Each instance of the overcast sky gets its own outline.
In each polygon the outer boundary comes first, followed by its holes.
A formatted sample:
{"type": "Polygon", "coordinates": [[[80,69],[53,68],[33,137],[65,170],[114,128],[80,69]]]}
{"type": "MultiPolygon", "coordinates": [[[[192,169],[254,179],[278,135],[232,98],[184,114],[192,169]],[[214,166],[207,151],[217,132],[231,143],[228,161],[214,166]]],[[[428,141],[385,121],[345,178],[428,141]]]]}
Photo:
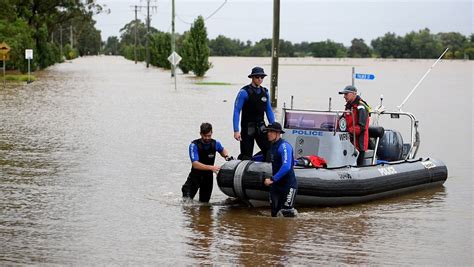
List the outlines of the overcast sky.
{"type": "MultiPolygon", "coordinates": [[[[473,32],[473,15],[474,11],[472,1],[446,0],[430,1],[426,0],[406,1],[397,1],[379,0],[365,1],[347,0],[343,1],[301,0],[281,0],[280,38],[296,43],[304,41],[315,42],[329,39],[349,45],[352,38],[363,38],[369,45],[371,40],[383,35],[388,32],[393,32],[402,36],[411,31],[416,31],[428,27],[432,33],[445,32],[459,32],[467,36],[473,32]]],[[[273,0],[204,0],[175,0],[176,16],[176,32],[181,33],[189,29],[190,25],[197,16],[202,15],[205,19],[221,7],[215,14],[206,20],[208,37],[212,39],[220,35],[245,41],[249,40],[253,42],[258,41],[263,38],[271,38],[272,34],[273,0]]],[[[119,30],[127,23],[134,19],[133,5],[146,6],[147,0],[97,0],[99,4],[106,5],[111,14],[102,14],[95,16],[97,28],[102,31],[102,37],[104,41],[110,36],[120,36],[119,30]]],[[[161,31],[171,31],[171,0],[150,0],[151,5],[157,7],[151,11],[151,25],[161,31]]],[[[146,8],[142,8],[137,17],[145,22],[146,8]]]]}

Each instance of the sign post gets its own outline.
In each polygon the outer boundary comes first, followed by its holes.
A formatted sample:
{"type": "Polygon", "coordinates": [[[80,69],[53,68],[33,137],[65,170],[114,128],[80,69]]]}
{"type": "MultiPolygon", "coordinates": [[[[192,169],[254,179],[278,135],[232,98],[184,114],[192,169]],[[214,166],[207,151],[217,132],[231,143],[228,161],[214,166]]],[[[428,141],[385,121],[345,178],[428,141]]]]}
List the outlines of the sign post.
{"type": "Polygon", "coordinates": [[[31,49],[26,49],[25,52],[25,59],[29,60],[28,61],[28,79],[27,83],[31,83],[30,74],[30,60],[33,59],[33,50],[31,49]]]}
{"type": "Polygon", "coordinates": [[[4,42],[3,42],[1,43],[0,44],[0,55],[2,59],[3,63],[3,83],[5,88],[6,86],[6,81],[5,77],[6,67],[6,60],[8,60],[8,52],[10,51],[10,47],[4,42]]]}
{"type": "Polygon", "coordinates": [[[6,59],[6,55],[2,55],[3,69],[2,67],[3,71],[3,85],[5,89],[6,86],[5,71],[6,59]]]}
{"type": "MultiPolygon", "coordinates": [[[[171,55],[167,58],[170,63],[171,63],[174,69],[176,69],[176,67],[182,59],[181,56],[174,51],[173,51],[171,55]]],[[[176,74],[175,72],[174,78],[175,86],[175,90],[177,90],[176,74]]]]}

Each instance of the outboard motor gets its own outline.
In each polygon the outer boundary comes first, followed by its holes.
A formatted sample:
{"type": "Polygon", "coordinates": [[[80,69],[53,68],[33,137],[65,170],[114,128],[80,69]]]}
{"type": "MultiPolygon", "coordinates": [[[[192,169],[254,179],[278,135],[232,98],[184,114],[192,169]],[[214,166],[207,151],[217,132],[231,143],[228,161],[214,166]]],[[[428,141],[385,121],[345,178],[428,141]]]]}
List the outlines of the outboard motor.
{"type": "Polygon", "coordinates": [[[378,159],[386,161],[396,161],[402,159],[403,149],[403,139],[399,131],[385,129],[385,131],[379,143],[377,154],[378,159]]]}

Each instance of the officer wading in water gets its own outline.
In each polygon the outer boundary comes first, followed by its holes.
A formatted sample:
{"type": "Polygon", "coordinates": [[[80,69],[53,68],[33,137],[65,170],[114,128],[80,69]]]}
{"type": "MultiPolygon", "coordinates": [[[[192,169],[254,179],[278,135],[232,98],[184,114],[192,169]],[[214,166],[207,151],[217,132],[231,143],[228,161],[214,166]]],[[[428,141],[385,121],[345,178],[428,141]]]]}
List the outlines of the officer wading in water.
{"type": "Polygon", "coordinates": [[[227,160],[231,160],[226,149],[222,146],[220,142],[212,139],[212,125],[209,123],[202,123],[200,127],[200,132],[201,138],[192,141],[189,147],[189,155],[192,163],[192,167],[188,177],[182,188],[183,198],[193,199],[199,188],[199,202],[209,202],[213,187],[213,172],[217,173],[221,167],[215,165],[214,167],[216,151],[227,160]]]}
{"type": "Polygon", "coordinates": [[[270,100],[268,90],[264,87],[261,86],[263,80],[266,75],[262,67],[254,67],[248,77],[252,79],[252,82],[248,85],[244,86],[239,92],[235,101],[233,117],[234,138],[238,141],[240,141],[240,154],[237,159],[246,160],[251,159],[253,155],[254,139],[261,150],[264,157],[267,161],[269,160],[268,151],[270,145],[264,132],[265,128],[264,114],[266,114],[269,123],[273,123],[275,121],[273,112],[271,108],[270,100]],[[242,112],[241,125],[240,123],[241,128],[239,132],[239,119],[241,111],[242,112]]]}
{"type": "Polygon", "coordinates": [[[277,121],[268,125],[267,132],[268,139],[271,143],[271,147],[270,151],[272,167],[272,177],[265,178],[264,183],[266,186],[270,186],[270,194],[271,216],[275,217],[280,214],[285,217],[294,217],[298,214],[294,207],[294,201],[297,191],[297,183],[293,167],[293,160],[294,158],[292,146],[287,142],[281,138],[281,134],[284,133],[281,126],[277,121]]]}

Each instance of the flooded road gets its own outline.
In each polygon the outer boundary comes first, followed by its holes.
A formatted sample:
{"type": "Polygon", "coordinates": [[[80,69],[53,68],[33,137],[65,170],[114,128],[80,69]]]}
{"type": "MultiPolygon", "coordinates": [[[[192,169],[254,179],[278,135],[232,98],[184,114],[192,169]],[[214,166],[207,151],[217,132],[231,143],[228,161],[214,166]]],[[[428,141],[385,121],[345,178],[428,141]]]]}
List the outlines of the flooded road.
{"type": "MultiPolygon", "coordinates": [[[[204,121],[212,122],[215,136],[236,157],[239,144],[233,140],[231,115],[236,92],[248,82],[247,76],[252,66],[261,65],[270,73],[270,58],[212,58],[213,67],[203,80],[179,74],[177,91],[168,72],[116,57],[85,57],[51,67],[40,74],[38,81],[28,85],[0,90],[0,264],[123,265],[155,265],[234,264],[251,265],[290,264],[436,265],[472,265],[473,235],[472,163],[473,137],[473,61],[441,61],[405,105],[404,110],[414,113],[420,121],[421,147],[418,155],[442,159],[448,167],[449,177],[444,186],[389,199],[344,207],[301,209],[297,219],[271,218],[269,207],[248,208],[228,199],[215,184],[210,205],[182,204],[180,189],[190,169],[187,147],[190,141],[199,137],[199,124],[204,121]],[[196,85],[197,81],[230,83],[231,85],[196,85]]],[[[376,80],[355,82],[364,97],[372,106],[378,105],[380,93],[384,95],[384,105],[389,108],[398,106],[434,61],[428,60],[319,59],[280,59],[279,106],[289,105],[291,95],[295,96],[295,108],[327,108],[329,96],[333,99],[333,108],[344,107],[344,101],[336,92],[351,81],[351,69],[354,65],[357,73],[374,73],[376,80]]],[[[268,78],[263,85],[270,87],[268,78]]],[[[276,108],[277,119],[281,112],[276,108]]]]}

